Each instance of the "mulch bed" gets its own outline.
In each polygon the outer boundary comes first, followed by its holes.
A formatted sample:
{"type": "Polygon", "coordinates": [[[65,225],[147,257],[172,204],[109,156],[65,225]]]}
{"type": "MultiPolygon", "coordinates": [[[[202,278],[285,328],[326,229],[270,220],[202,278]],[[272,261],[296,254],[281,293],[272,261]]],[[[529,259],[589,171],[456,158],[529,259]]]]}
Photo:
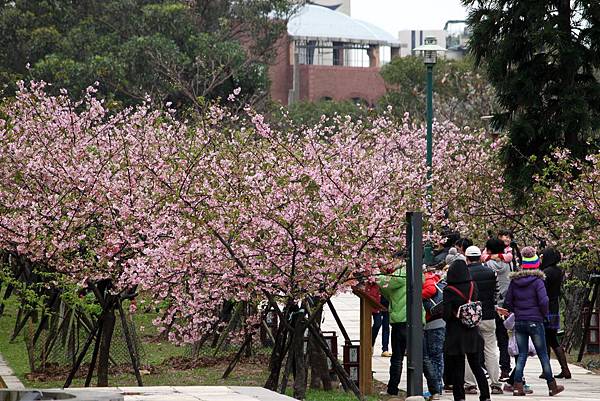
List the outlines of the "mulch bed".
{"type": "MultiPolygon", "coordinates": [[[[172,370],[180,371],[219,366],[225,369],[233,358],[234,354],[226,356],[201,356],[195,359],[183,357],[171,357],[163,361],[160,365],[154,366],[142,366],[140,370],[145,370],[151,374],[172,370]]],[[[65,380],[70,371],[71,367],[52,363],[47,365],[44,369],[37,370],[26,375],[27,380],[43,382],[50,381],[60,381],[65,380]]],[[[256,355],[249,358],[242,358],[236,369],[243,366],[248,366],[252,369],[253,366],[259,365],[264,367],[268,365],[269,359],[269,355],[256,355]]],[[[118,366],[111,365],[108,372],[112,375],[127,374],[133,374],[133,370],[130,364],[116,365],[118,366]]],[[[85,378],[90,364],[83,363],[75,376],[77,378],[85,378]]]]}
{"type": "MultiPolygon", "coordinates": [[[[70,372],[71,366],[66,366],[53,363],[49,363],[45,368],[37,370],[26,375],[27,380],[44,382],[45,381],[64,381],[70,372]]],[[[127,364],[117,365],[118,366],[111,365],[109,368],[109,374],[116,375],[127,373],[133,373],[131,366],[127,364]]],[[[85,378],[89,367],[89,363],[83,363],[80,367],[74,378],[85,378]]],[[[157,371],[153,366],[144,367],[142,368],[152,372],[157,371]]]]}

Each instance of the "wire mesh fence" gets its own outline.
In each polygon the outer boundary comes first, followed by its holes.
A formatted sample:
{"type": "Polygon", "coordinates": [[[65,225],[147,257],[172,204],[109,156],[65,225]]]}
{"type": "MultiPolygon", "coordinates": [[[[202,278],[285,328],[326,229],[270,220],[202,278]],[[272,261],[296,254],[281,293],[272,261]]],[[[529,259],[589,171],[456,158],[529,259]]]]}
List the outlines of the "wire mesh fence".
{"type": "MultiPolygon", "coordinates": [[[[74,364],[90,334],[90,332],[96,323],[89,317],[62,307],[60,311],[54,316],[46,317],[46,324],[42,322],[43,317],[28,322],[23,331],[31,366],[36,370],[43,370],[50,366],[70,366],[74,364]],[[42,330],[38,328],[42,323],[42,330]]],[[[112,366],[130,366],[132,362],[121,320],[116,318],[113,335],[110,347],[110,356],[109,361],[112,366]]],[[[141,365],[145,365],[147,361],[147,351],[141,340],[135,318],[125,311],[125,321],[128,327],[132,342],[134,354],[141,365]]],[[[83,360],[83,364],[91,363],[92,353],[88,351],[83,360]]]]}

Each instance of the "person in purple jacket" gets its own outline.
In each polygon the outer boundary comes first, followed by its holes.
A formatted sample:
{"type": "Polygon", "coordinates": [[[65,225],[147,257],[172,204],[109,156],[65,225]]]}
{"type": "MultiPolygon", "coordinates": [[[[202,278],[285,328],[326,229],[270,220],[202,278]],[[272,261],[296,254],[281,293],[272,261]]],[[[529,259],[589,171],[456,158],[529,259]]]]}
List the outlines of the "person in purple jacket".
{"type": "Polygon", "coordinates": [[[553,396],[563,391],[564,387],[557,384],[553,376],[546,345],[544,325],[544,320],[549,311],[549,301],[544,282],[545,276],[543,272],[539,270],[540,261],[533,247],[524,247],[522,251],[522,270],[511,274],[511,281],[505,299],[503,313],[513,312],[515,316],[515,322],[514,333],[519,351],[515,373],[513,391],[514,396],[525,396],[523,385],[523,372],[528,356],[528,343],[531,338],[542,366],[544,376],[547,382],[550,396],[553,396]]]}

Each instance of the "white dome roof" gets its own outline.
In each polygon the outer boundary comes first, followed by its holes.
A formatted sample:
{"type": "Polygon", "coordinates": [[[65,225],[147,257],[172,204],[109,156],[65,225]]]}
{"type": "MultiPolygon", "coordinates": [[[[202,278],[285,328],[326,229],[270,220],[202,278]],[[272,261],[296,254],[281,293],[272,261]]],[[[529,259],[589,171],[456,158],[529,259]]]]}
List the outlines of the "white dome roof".
{"type": "Polygon", "coordinates": [[[325,7],[309,4],[300,7],[296,14],[292,16],[288,22],[287,29],[289,35],[294,38],[310,40],[325,39],[333,41],[361,43],[386,45],[391,46],[399,46],[399,40],[384,30],[372,24],[352,18],[342,13],[331,10],[325,7]]]}

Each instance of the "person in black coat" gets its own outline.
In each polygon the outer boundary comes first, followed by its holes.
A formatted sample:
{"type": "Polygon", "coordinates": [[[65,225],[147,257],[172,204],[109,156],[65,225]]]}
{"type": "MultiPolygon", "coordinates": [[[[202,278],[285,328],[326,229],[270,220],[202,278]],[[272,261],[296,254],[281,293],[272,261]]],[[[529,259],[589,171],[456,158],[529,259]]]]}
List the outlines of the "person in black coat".
{"type": "Polygon", "coordinates": [[[557,378],[571,379],[571,374],[568,365],[565,352],[558,340],[557,334],[560,327],[560,308],[559,304],[561,292],[561,288],[564,275],[562,269],[557,265],[561,260],[561,255],[559,251],[552,247],[548,247],[542,253],[540,269],[543,271],[546,277],[544,282],[549,300],[549,312],[545,326],[545,333],[549,356],[550,354],[550,349],[554,350],[561,367],[561,373],[553,377],[557,378]]]}
{"type": "MultiPolygon", "coordinates": [[[[443,293],[444,309],[444,319],[446,323],[446,332],[444,350],[448,366],[446,367],[452,383],[454,400],[459,401],[465,400],[464,382],[465,366],[465,355],[480,389],[480,401],[490,400],[489,389],[486,378],[480,363],[479,353],[483,343],[478,328],[469,328],[463,324],[457,316],[458,308],[466,303],[465,299],[446,287],[443,293]]],[[[477,286],[472,280],[466,263],[462,260],[456,260],[450,265],[446,279],[448,286],[453,286],[468,299],[471,287],[473,287],[472,301],[477,300],[477,286]]]]}
{"type": "MultiPolygon", "coordinates": [[[[472,279],[476,284],[478,292],[477,296],[482,305],[482,320],[479,326],[479,332],[484,342],[484,347],[481,355],[489,377],[492,394],[503,394],[501,383],[499,379],[500,374],[498,352],[498,348],[496,336],[496,303],[499,296],[497,274],[493,269],[481,263],[481,250],[476,246],[471,246],[465,250],[469,271],[472,279]]],[[[468,368],[466,373],[467,381],[467,387],[473,387],[475,379],[468,368]]]]}

